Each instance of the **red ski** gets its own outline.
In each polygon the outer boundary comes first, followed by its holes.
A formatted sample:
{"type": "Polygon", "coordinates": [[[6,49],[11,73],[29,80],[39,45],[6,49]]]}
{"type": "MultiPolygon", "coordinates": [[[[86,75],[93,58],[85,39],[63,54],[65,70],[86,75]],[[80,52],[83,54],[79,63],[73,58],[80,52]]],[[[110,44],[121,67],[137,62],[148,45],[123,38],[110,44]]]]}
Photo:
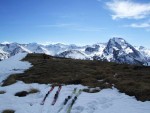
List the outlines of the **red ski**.
{"type": "Polygon", "coordinates": [[[52,84],[51,88],[47,93],[41,103],[41,105],[44,105],[44,103],[49,94],[53,91],[54,87],[52,84]]]}
{"type": "Polygon", "coordinates": [[[60,84],[59,87],[55,95],[54,94],[54,99],[52,103],[53,106],[56,102],[58,98],[61,88],[62,88],[60,84]]]}

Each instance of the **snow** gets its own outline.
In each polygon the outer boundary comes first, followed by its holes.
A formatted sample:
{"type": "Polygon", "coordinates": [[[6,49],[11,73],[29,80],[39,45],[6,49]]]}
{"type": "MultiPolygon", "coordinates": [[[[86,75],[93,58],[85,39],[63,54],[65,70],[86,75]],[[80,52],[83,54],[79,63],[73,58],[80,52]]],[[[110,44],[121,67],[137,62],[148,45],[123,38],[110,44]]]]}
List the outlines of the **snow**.
{"type": "Polygon", "coordinates": [[[120,50],[116,47],[112,47],[114,48],[108,51],[112,51],[113,49],[118,50],[120,50]]]}
{"type": "Polygon", "coordinates": [[[93,44],[95,45],[85,47],[83,50],[79,50],[81,51],[90,59],[92,60],[93,58],[93,56],[101,56],[103,53],[104,48],[105,50],[106,44],[104,43],[96,43],[98,44],[93,44]],[[91,47],[95,48],[96,45],[100,46],[99,47],[98,51],[90,52],[85,52],[85,50],[87,47],[91,47]]]}
{"type": "MultiPolygon", "coordinates": [[[[53,91],[51,93],[47,98],[44,105],[40,105],[40,104],[43,99],[45,95],[49,90],[51,85],[42,84],[34,83],[30,84],[26,84],[20,81],[16,83],[8,86],[2,87],[0,85],[0,91],[4,91],[7,93],[1,94],[0,95],[0,113],[2,113],[2,111],[6,109],[10,109],[15,110],[15,113],[58,113],[59,108],[60,109],[63,103],[65,98],[71,94],[74,88],[80,89],[87,88],[87,87],[80,85],[63,85],[61,90],[57,101],[55,105],[53,107],[51,104],[58,87],[55,87],[53,91]],[[33,88],[37,89],[40,91],[38,93],[30,94],[24,97],[20,97],[14,96],[16,92],[24,91],[28,91],[33,88]]],[[[133,97],[131,97],[123,93],[121,93],[115,88],[111,88],[113,89],[104,89],[97,93],[90,93],[82,92],[75,103],[72,108],[71,113],[149,113],[150,111],[150,101],[143,102],[139,101],[138,101],[133,97]]],[[[0,77],[0,81],[4,80],[8,76],[13,73],[20,73],[32,66],[31,65],[31,64],[27,62],[19,61],[27,55],[26,53],[20,53],[6,60],[0,62],[0,70],[1,68],[0,77]]],[[[68,102],[67,104],[59,113],[66,113],[67,109],[71,103],[72,99],[72,97],[68,102]]]]}
{"type": "Polygon", "coordinates": [[[83,55],[78,53],[76,54],[69,54],[65,57],[67,58],[80,59],[85,59],[87,58],[83,55]]]}
{"type": "Polygon", "coordinates": [[[150,60],[150,49],[146,48],[142,46],[135,46],[136,50],[140,51],[142,55],[148,59],[149,62],[150,60]]]}
{"type": "Polygon", "coordinates": [[[58,56],[63,57],[77,59],[84,59],[82,60],[87,59],[87,57],[84,53],[77,50],[69,50],[71,51],[66,51],[58,55],[58,56]]]}
{"type": "Polygon", "coordinates": [[[107,55],[103,54],[104,58],[105,58],[110,62],[112,59],[113,61],[113,54],[111,54],[107,55]]]}
{"type": "Polygon", "coordinates": [[[0,50],[0,59],[3,60],[8,58],[9,56],[9,54],[8,53],[3,51],[1,47],[0,50]]]}
{"type": "Polygon", "coordinates": [[[22,49],[28,53],[32,53],[32,51],[31,51],[26,48],[22,46],[20,46],[22,49]]]}
{"type": "Polygon", "coordinates": [[[0,44],[10,44],[10,42],[6,41],[5,41],[0,44]]]}
{"type": "Polygon", "coordinates": [[[111,39],[113,40],[113,41],[118,43],[118,44],[122,45],[122,43],[125,43],[125,40],[121,38],[115,37],[111,39]]]}
{"type": "Polygon", "coordinates": [[[128,46],[125,50],[125,54],[126,52],[128,54],[133,52],[134,51],[130,48],[128,46]]]}
{"type": "Polygon", "coordinates": [[[46,48],[42,47],[41,47],[44,53],[48,55],[51,55],[50,50],[49,52],[46,48]]]}
{"type": "MultiPolygon", "coordinates": [[[[50,88],[50,85],[38,84],[37,83],[31,84],[26,84],[20,81],[12,85],[4,87],[0,87],[0,90],[6,91],[6,93],[4,94],[0,94],[0,112],[1,112],[6,109],[11,109],[15,110],[15,113],[57,113],[60,108],[61,107],[64,100],[67,96],[71,94],[74,88],[81,89],[85,88],[84,86],[80,85],[67,85],[62,86],[62,88],[60,92],[59,97],[55,105],[53,107],[51,104],[53,100],[53,98],[58,88],[59,87],[55,87],[51,94],[48,96],[46,100],[44,105],[40,105],[41,102],[47,92],[50,88]],[[40,92],[33,94],[28,95],[24,97],[20,97],[14,96],[15,93],[21,91],[27,91],[31,89],[31,88],[35,88],[39,90],[40,92]]],[[[149,101],[145,102],[142,102],[138,101],[133,97],[128,96],[123,93],[119,93],[119,91],[115,88],[111,88],[113,89],[104,89],[97,93],[90,93],[82,92],[75,103],[72,108],[71,113],[149,113],[150,109],[150,103],[149,101]]],[[[62,113],[66,113],[66,111],[72,99],[70,99],[67,105],[59,112],[62,113]]]]}
{"type": "Polygon", "coordinates": [[[7,78],[10,74],[21,73],[25,70],[29,68],[30,66],[31,68],[31,64],[28,62],[19,61],[22,59],[28,54],[26,53],[18,53],[20,54],[16,54],[16,55],[9,58],[5,60],[1,61],[0,62],[0,82],[1,84],[3,80],[7,78]]]}
{"type": "Polygon", "coordinates": [[[16,54],[17,53],[25,52],[30,53],[43,53],[54,56],[57,56],[62,53],[66,51],[75,51],[73,50],[79,51],[79,53],[75,53],[73,52],[65,56],[62,57],[64,57],[76,59],[86,59],[93,60],[93,56],[95,59],[95,55],[99,60],[102,59],[106,59],[113,62],[118,60],[119,58],[119,62],[128,63],[132,64],[137,63],[134,59],[138,60],[143,63],[150,61],[150,49],[149,49],[142,47],[136,47],[136,50],[138,51],[135,51],[134,47],[124,40],[125,39],[115,37],[111,39],[110,39],[108,43],[99,43],[91,45],[82,46],[72,45],[74,44],[69,45],[61,44],[62,43],[55,44],[43,45],[35,43],[23,44],[16,43],[4,44],[0,44],[0,60],[3,60],[8,58],[16,54]],[[95,48],[95,50],[91,51],[85,51],[88,47],[95,48]],[[129,56],[133,59],[129,61],[128,62],[128,58],[125,56],[129,56]],[[115,54],[118,53],[119,51],[119,54],[115,54]],[[104,53],[107,52],[106,54],[104,53]],[[76,54],[78,55],[75,55],[76,54]]]}
{"type": "Polygon", "coordinates": [[[84,54],[76,52],[77,51],[73,51],[73,52],[66,55],[65,57],[67,58],[80,59],[86,59],[86,56],[84,54]]]}
{"type": "Polygon", "coordinates": [[[80,59],[85,59],[85,56],[84,56],[80,54],[69,54],[71,55],[67,55],[66,58],[67,58],[80,59]]]}

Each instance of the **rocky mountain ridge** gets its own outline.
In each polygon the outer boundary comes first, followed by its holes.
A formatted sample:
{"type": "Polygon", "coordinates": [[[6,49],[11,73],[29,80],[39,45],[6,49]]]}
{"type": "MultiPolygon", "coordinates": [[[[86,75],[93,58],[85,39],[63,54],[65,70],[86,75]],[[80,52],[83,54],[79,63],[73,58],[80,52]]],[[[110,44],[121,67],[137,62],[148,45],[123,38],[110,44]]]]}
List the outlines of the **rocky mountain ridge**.
{"type": "Polygon", "coordinates": [[[99,43],[91,45],[81,46],[71,45],[67,45],[59,43],[57,44],[43,45],[35,43],[23,44],[16,43],[12,43],[0,44],[0,60],[3,60],[8,58],[16,54],[21,52],[34,53],[44,53],[49,55],[63,57],[77,59],[83,59],[98,60],[102,60],[112,62],[122,63],[146,65],[145,64],[150,61],[150,49],[144,48],[143,46],[137,47],[138,46],[133,46],[127,42],[127,41],[122,38],[114,37],[109,40],[108,43],[99,43]]]}

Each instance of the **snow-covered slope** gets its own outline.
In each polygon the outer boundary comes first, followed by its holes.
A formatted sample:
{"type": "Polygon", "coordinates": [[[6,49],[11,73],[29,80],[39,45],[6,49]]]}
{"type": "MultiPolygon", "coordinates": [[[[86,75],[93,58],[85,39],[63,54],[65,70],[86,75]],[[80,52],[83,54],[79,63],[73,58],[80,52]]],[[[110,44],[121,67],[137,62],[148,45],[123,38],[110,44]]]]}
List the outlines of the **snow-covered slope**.
{"type": "Polygon", "coordinates": [[[24,53],[22,52],[31,53],[43,53],[54,56],[57,56],[69,58],[78,59],[105,60],[112,62],[124,63],[133,64],[147,64],[147,62],[150,62],[150,49],[149,49],[142,47],[134,47],[122,38],[113,38],[109,40],[108,43],[99,43],[92,45],[81,46],[77,46],[72,44],[71,45],[67,45],[59,43],[57,44],[43,45],[35,43],[24,44],[12,43],[0,44],[0,60],[6,59],[18,53],[24,53]]]}
{"type": "Polygon", "coordinates": [[[6,44],[4,48],[3,49],[4,51],[10,54],[10,56],[12,56],[18,53],[23,53],[24,52],[31,53],[31,51],[25,48],[20,44],[16,43],[9,43],[11,44],[6,44]]]}
{"type": "Polygon", "coordinates": [[[9,54],[6,52],[4,52],[1,48],[0,50],[0,61],[5,59],[9,58],[9,54]]]}
{"type": "Polygon", "coordinates": [[[1,84],[3,80],[7,78],[10,74],[18,73],[22,73],[22,72],[32,66],[31,65],[29,62],[23,62],[19,60],[23,59],[27,54],[25,53],[20,53],[16,54],[16,55],[9,58],[0,62],[0,84],[1,84]]]}
{"type": "Polygon", "coordinates": [[[105,48],[101,57],[102,59],[115,62],[121,63],[136,64],[145,64],[146,62],[146,60],[144,56],[137,50],[131,45],[123,39],[121,38],[112,38],[112,40],[111,38],[107,44],[106,48],[105,48]]]}
{"type": "Polygon", "coordinates": [[[31,51],[33,52],[31,53],[42,53],[49,54],[49,51],[45,48],[43,47],[45,46],[35,43],[30,43],[26,45],[25,48],[26,48],[31,51]]]}
{"type": "Polygon", "coordinates": [[[150,49],[146,48],[142,46],[136,47],[138,46],[134,47],[139,51],[140,51],[143,56],[150,62],[150,49]]]}
{"type": "Polygon", "coordinates": [[[101,56],[103,53],[104,48],[105,50],[106,44],[104,43],[97,43],[99,44],[95,44],[91,46],[87,46],[85,49],[85,55],[86,53],[89,57],[93,58],[93,56],[101,56]]]}
{"type": "MultiPolygon", "coordinates": [[[[32,83],[34,84],[26,84],[20,81],[16,83],[8,86],[1,87],[0,85],[0,91],[4,91],[7,93],[1,94],[0,95],[0,113],[2,113],[3,110],[10,109],[15,111],[15,113],[58,113],[58,111],[62,106],[65,98],[69,96],[72,92],[74,88],[77,88],[77,90],[82,89],[87,87],[80,85],[72,85],[62,86],[58,99],[55,105],[53,107],[51,104],[58,87],[55,87],[53,91],[51,93],[47,98],[44,105],[40,105],[40,104],[43,99],[45,95],[49,90],[51,85],[32,83]],[[30,94],[24,97],[19,97],[15,96],[16,93],[22,91],[28,91],[33,88],[37,89],[41,92],[30,94]]],[[[71,113],[149,113],[150,109],[150,101],[143,102],[139,101],[138,101],[134,98],[119,92],[116,88],[111,88],[113,89],[104,89],[97,93],[90,93],[82,92],[77,99],[74,104],[71,110],[71,113]]],[[[0,70],[1,68],[0,77],[0,82],[2,82],[7,77],[11,74],[16,73],[20,73],[32,66],[29,62],[19,61],[26,56],[26,53],[20,53],[6,60],[1,61],[0,64],[0,70]]],[[[66,113],[67,110],[72,101],[72,97],[59,113],[66,113]]],[[[74,94],[73,97],[75,96],[74,94]]]]}
{"type": "Polygon", "coordinates": [[[68,50],[70,51],[65,51],[59,54],[58,56],[61,57],[69,58],[78,59],[88,59],[85,54],[77,50],[68,50]]]}
{"type": "MultiPolygon", "coordinates": [[[[55,105],[53,107],[51,104],[53,100],[56,91],[57,91],[58,87],[55,87],[51,94],[48,96],[46,100],[44,105],[40,105],[41,102],[47,92],[48,90],[49,92],[50,87],[49,85],[39,84],[26,84],[22,82],[18,82],[14,84],[13,85],[4,87],[0,87],[0,90],[6,91],[6,93],[4,94],[0,94],[0,112],[1,112],[6,109],[11,109],[15,111],[15,113],[58,113],[58,110],[62,107],[64,100],[67,96],[71,94],[74,88],[81,89],[85,88],[84,87],[80,85],[72,85],[62,86],[62,88],[60,92],[59,97],[55,105]],[[28,95],[24,97],[20,97],[14,96],[16,92],[24,91],[28,91],[32,88],[34,88],[39,90],[40,92],[33,94],[28,95]]],[[[82,92],[75,103],[72,108],[71,113],[149,113],[150,109],[150,101],[144,102],[137,101],[134,97],[131,97],[119,92],[117,89],[113,88],[114,89],[104,89],[97,93],[90,93],[82,92]]],[[[68,102],[59,113],[66,113],[67,110],[70,104],[71,104],[72,98],[68,101],[68,102]]]]}

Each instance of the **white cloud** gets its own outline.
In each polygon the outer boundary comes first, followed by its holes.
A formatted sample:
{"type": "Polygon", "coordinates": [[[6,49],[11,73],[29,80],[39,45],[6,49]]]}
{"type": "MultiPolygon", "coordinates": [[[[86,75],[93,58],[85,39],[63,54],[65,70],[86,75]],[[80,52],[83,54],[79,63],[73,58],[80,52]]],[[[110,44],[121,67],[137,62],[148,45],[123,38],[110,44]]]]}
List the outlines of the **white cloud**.
{"type": "Polygon", "coordinates": [[[150,16],[150,3],[138,3],[134,2],[131,0],[112,0],[111,2],[107,2],[106,5],[114,14],[112,16],[113,19],[117,19],[121,18],[121,19],[125,18],[132,19],[141,19],[147,17],[149,14],[150,16]]]}
{"type": "Polygon", "coordinates": [[[129,27],[136,28],[150,28],[150,23],[144,23],[136,24],[138,23],[134,23],[130,25],[129,26],[129,27]]]}
{"type": "Polygon", "coordinates": [[[129,25],[125,25],[124,27],[138,28],[140,28],[146,30],[148,32],[150,32],[150,21],[146,21],[148,22],[138,23],[133,23],[129,25]]]}

